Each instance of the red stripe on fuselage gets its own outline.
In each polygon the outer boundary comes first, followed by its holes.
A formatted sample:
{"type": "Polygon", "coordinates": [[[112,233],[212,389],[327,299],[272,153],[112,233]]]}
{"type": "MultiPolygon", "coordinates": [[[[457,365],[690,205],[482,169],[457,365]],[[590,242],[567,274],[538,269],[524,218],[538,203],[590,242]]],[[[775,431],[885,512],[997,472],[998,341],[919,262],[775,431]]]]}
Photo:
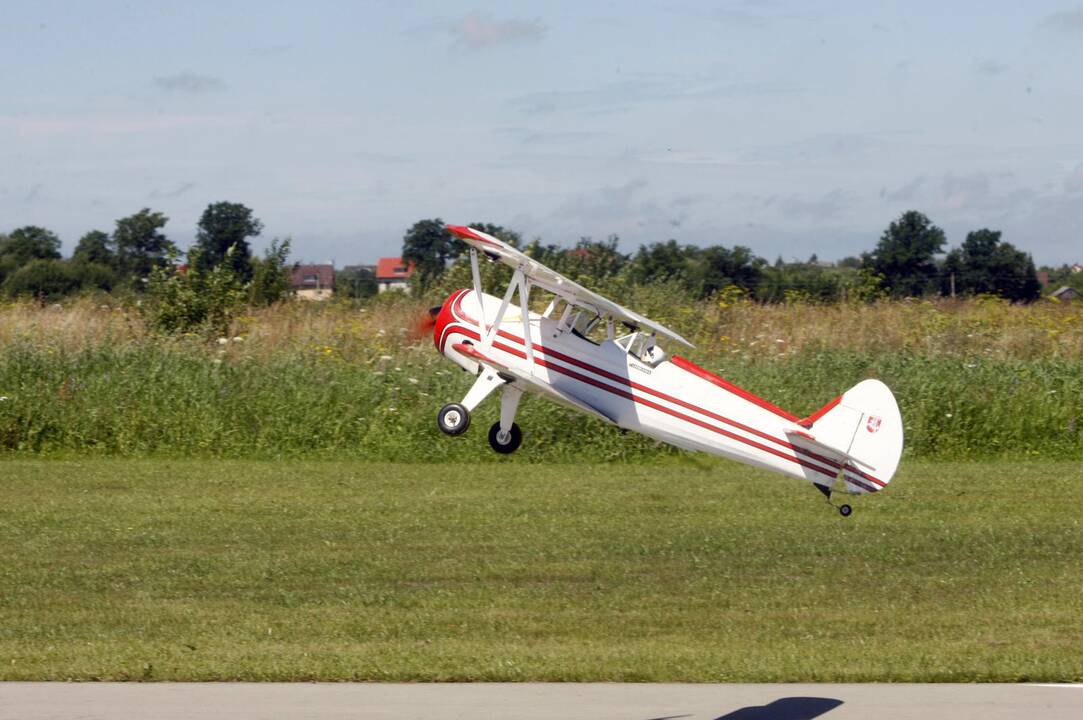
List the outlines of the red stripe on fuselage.
{"type": "Polygon", "coordinates": [[[797,423],[799,419],[795,416],[746,390],[712,373],[682,357],[674,355],[671,360],[674,365],[743,399],[789,421],[797,423]]]}

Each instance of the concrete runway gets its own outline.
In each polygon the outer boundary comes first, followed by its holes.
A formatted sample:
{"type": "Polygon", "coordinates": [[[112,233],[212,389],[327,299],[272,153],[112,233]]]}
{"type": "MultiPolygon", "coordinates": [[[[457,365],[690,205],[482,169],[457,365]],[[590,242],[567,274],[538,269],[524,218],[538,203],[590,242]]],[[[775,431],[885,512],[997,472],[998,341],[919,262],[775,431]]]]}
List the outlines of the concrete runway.
{"type": "Polygon", "coordinates": [[[292,719],[344,719],[509,720],[807,720],[820,717],[830,720],[861,719],[978,720],[1078,720],[1083,717],[1083,685],[903,684],[483,684],[185,683],[24,683],[0,683],[0,720],[186,720],[192,718],[228,718],[237,720],[292,719]]]}
{"type": "Polygon", "coordinates": [[[381,720],[385,719],[474,720],[493,717],[502,720],[793,720],[862,718],[868,720],[920,719],[924,720],[999,720],[1003,718],[1034,720],[1083,719],[1083,685],[931,684],[661,684],[485,683],[463,684],[270,683],[80,683],[0,682],[0,720],[179,720],[211,718],[250,720],[301,718],[381,720]]]}

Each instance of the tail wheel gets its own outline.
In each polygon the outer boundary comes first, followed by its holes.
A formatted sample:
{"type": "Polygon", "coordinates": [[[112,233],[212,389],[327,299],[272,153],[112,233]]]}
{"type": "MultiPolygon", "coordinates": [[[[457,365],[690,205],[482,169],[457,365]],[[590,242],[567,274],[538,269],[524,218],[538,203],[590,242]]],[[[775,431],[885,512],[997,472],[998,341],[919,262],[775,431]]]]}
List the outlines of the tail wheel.
{"type": "Polygon", "coordinates": [[[488,437],[490,445],[496,453],[506,454],[510,454],[520,447],[522,440],[522,433],[518,425],[513,423],[508,434],[501,433],[499,421],[490,428],[488,437]]]}
{"type": "Polygon", "coordinates": [[[852,514],[852,510],[851,506],[847,504],[842,504],[844,505],[840,505],[838,509],[840,514],[844,517],[848,517],[852,514]]]}
{"type": "Polygon", "coordinates": [[[470,427],[470,413],[462,404],[456,403],[450,403],[443,406],[438,413],[437,418],[437,423],[440,430],[444,433],[450,436],[457,436],[463,434],[470,427]]]}

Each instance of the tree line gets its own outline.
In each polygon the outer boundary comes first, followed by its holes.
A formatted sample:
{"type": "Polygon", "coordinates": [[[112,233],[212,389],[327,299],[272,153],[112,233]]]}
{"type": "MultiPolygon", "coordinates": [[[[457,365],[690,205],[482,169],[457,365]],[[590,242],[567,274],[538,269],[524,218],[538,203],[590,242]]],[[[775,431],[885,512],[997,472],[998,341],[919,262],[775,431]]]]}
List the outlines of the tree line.
{"type": "MultiPolygon", "coordinates": [[[[989,294],[1024,302],[1039,298],[1041,290],[1032,258],[1002,239],[1001,232],[985,228],[969,232],[961,245],[945,254],[946,236],[926,215],[912,209],[890,223],[872,250],[834,263],[821,263],[814,254],[806,261],[766,260],[742,245],[697,247],[670,240],[642,245],[633,253],[621,253],[616,235],[600,240],[582,236],[572,248],[535,239],[526,244],[518,231],[482,221],[470,225],[501,238],[545,264],[581,283],[609,287],[614,281],[642,285],[669,283],[682,287],[691,297],[702,298],[732,287],[761,302],[870,300],[880,297],[989,294]]],[[[154,288],[191,286],[197,295],[215,270],[220,285],[227,273],[231,293],[252,303],[270,303],[288,294],[288,241],[274,241],[263,257],[253,257],[249,240],[262,234],[263,224],[244,204],[218,201],[207,206],[197,224],[196,238],[183,273],[174,272],[179,250],[163,231],[169,218],[148,208],[116,221],[112,233],[92,229],[80,238],[70,259],[61,258],[59,237],[45,228],[27,225],[0,236],[0,292],[12,296],[56,297],[84,290],[144,292],[154,288]]],[[[465,256],[466,245],[450,234],[441,218],[419,220],[404,233],[402,258],[417,265],[413,286],[421,295],[436,287],[465,256]]],[[[348,297],[366,297],[377,293],[376,279],[369,270],[354,268],[337,274],[338,292],[348,297]]],[[[1072,274],[1065,268],[1047,268],[1051,281],[1083,285],[1083,273],[1072,274]]]]}
{"type": "MultiPolygon", "coordinates": [[[[1040,297],[1041,287],[1032,257],[1002,239],[1002,232],[985,228],[969,232],[960,246],[944,254],[946,234],[923,213],[911,210],[889,224],[872,250],[834,263],[821,263],[814,254],[806,261],[786,262],[780,257],[773,263],[755,255],[748,247],[715,245],[703,247],[681,244],[672,239],[640,246],[635,253],[622,254],[616,234],[602,241],[583,236],[572,248],[536,240],[524,245],[518,232],[494,224],[477,223],[471,225],[522,249],[529,256],[576,281],[600,286],[615,280],[641,285],[668,282],[683,287],[692,297],[703,298],[728,288],[737,287],[751,298],[761,302],[808,301],[827,302],[944,295],[996,295],[1012,301],[1030,302],[1040,297]]],[[[420,220],[407,231],[403,240],[403,258],[416,264],[414,290],[423,295],[463,259],[467,246],[448,232],[441,218],[420,220]]]]}
{"type": "Polygon", "coordinates": [[[250,209],[241,203],[218,202],[208,205],[197,223],[196,241],[187,253],[187,263],[178,265],[179,250],[163,231],[170,218],[148,208],[116,220],[113,231],[91,230],[80,238],[71,257],[65,260],[60,254],[61,241],[53,231],[37,226],[23,226],[0,236],[0,291],[10,296],[58,297],[85,290],[146,292],[169,277],[177,276],[176,283],[195,284],[221,266],[239,290],[244,289],[250,301],[258,303],[272,302],[288,291],[285,265],[290,242],[275,240],[263,257],[254,257],[248,240],[262,233],[263,226],[250,209]]]}

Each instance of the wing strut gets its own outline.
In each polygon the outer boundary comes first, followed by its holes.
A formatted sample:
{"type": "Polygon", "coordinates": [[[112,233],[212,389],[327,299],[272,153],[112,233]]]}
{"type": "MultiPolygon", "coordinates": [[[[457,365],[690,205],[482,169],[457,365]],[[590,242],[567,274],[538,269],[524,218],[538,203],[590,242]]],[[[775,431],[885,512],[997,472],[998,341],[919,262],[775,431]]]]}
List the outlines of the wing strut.
{"type": "MultiPolygon", "coordinates": [[[[516,269],[504,295],[503,299],[497,314],[487,333],[484,335],[484,339],[482,343],[482,348],[488,350],[491,346],[499,330],[499,327],[503,319],[512,297],[522,277],[522,272],[516,269]]],[[[479,294],[478,300],[480,304],[482,299],[479,294]]]]}
{"type": "Polygon", "coordinates": [[[520,271],[518,288],[523,328],[524,342],[527,362],[530,369],[531,374],[533,374],[534,361],[532,337],[530,329],[528,300],[530,292],[530,283],[520,271]]]}
{"type": "Polygon", "coordinates": [[[479,306],[479,325],[478,330],[479,336],[483,336],[485,332],[485,308],[482,299],[482,292],[477,250],[471,246],[469,251],[471,266],[471,270],[475,295],[477,301],[479,306]]]}
{"type": "MultiPolygon", "coordinates": [[[[517,290],[519,297],[519,304],[522,320],[525,350],[530,374],[533,374],[534,357],[532,337],[529,318],[529,302],[530,284],[522,270],[517,268],[514,272],[494,321],[485,335],[481,347],[486,352],[491,346],[499,331],[499,327],[503,320],[512,298],[517,290]]],[[[479,292],[479,303],[481,297],[479,292]]]]}

